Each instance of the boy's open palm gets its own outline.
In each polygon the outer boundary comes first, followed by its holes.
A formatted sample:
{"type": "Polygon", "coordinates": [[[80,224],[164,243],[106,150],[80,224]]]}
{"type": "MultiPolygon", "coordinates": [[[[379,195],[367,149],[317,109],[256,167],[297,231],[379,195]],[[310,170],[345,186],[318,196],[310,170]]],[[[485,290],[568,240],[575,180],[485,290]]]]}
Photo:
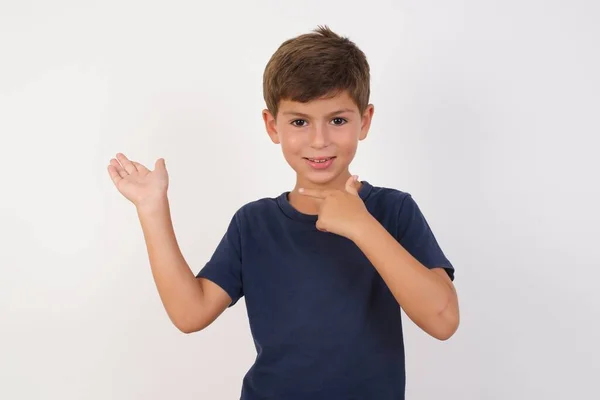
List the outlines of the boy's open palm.
{"type": "Polygon", "coordinates": [[[356,232],[361,229],[361,224],[367,220],[370,215],[363,201],[359,196],[355,185],[357,177],[352,175],[346,183],[345,190],[331,190],[299,189],[300,194],[312,197],[319,200],[319,204],[318,219],[316,225],[317,229],[323,231],[337,234],[345,237],[351,239],[356,232]]]}
{"type": "Polygon", "coordinates": [[[129,160],[124,154],[118,153],[116,158],[111,159],[108,168],[109,175],[119,192],[137,207],[151,203],[164,197],[167,193],[169,181],[164,159],[161,158],[156,161],[154,171],[150,170],[143,165],[137,162],[129,160]]]}

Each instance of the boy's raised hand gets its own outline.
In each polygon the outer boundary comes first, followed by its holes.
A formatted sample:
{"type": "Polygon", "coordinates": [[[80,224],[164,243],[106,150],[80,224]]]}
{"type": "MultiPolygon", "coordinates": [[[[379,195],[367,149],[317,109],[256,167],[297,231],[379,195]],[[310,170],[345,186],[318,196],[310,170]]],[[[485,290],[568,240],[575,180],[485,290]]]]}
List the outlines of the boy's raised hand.
{"type": "Polygon", "coordinates": [[[321,231],[333,233],[340,235],[352,240],[355,234],[359,232],[365,222],[369,221],[370,215],[363,201],[359,196],[356,188],[357,176],[353,176],[348,179],[345,186],[345,190],[320,190],[299,188],[298,192],[303,195],[312,197],[319,200],[318,220],[315,226],[321,231]]]}
{"type": "Polygon", "coordinates": [[[155,169],[151,171],[140,163],[129,160],[123,153],[118,153],[115,158],[111,159],[108,167],[108,171],[111,178],[116,187],[122,195],[133,203],[138,208],[142,206],[150,205],[166,197],[169,181],[164,159],[158,159],[155,164],[155,169]]]}

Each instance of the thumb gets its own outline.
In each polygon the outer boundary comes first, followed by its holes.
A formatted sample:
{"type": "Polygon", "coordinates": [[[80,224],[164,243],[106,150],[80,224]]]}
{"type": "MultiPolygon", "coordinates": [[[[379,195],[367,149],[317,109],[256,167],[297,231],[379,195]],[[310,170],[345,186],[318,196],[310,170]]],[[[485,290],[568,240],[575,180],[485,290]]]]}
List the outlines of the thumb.
{"type": "Polygon", "coordinates": [[[155,168],[157,169],[161,169],[165,170],[166,168],[165,162],[164,158],[159,158],[155,163],[155,168]]]}
{"type": "Polygon", "coordinates": [[[357,175],[353,175],[348,179],[346,183],[345,188],[347,192],[356,195],[358,195],[358,192],[355,185],[358,179],[358,177],[357,175]]]}

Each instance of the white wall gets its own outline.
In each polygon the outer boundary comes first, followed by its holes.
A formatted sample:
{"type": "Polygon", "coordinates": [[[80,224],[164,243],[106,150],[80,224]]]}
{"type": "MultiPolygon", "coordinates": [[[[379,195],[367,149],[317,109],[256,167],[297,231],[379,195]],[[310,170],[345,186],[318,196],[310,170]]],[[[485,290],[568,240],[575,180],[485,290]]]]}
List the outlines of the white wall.
{"type": "Polygon", "coordinates": [[[597,382],[599,348],[600,204],[598,148],[600,97],[600,7],[597,1],[473,0],[453,1],[285,2],[101,1],[0,1],[0,165],[2,173],[0,212],[0,399],[238,399],[241,380],[255,357],[243,301],[225,313],[206,332],[185,336],[172,327],[155,291],[135,210],[113,187],[105,168],[110,158],[120,151],[148,165],[164,156],[171,176],[170,196],[178,239],[188,261],[197,272],[212,253],[232,213],[245,202],[289,190],[293,177],[277,147],[270,143],[262,125],[262,70],[281,41],[324,24],[354,40],[366,52],[372,65],[375,117],[369,139],[363,143],[352,171],[374,184],[392,186],[412,193],[423,209],[442,246],[457,268],[456,281],[462,308],[462,326],[449,342],[437,342],[406,322],[408,399],[599,399],[597,382]]]}

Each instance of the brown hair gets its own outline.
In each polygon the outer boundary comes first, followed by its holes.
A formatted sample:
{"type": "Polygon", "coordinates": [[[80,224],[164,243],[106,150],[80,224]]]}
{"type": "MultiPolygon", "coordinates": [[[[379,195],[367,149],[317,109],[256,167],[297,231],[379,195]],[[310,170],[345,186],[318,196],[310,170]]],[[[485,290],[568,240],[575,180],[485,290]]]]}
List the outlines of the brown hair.
{"type": "Polygon", "coordinates": [[[332,97],[346,89],[362,114],[368,105],[370,93],[370,69],[365,54],[350,40],[335,33],[326,26],[320,26],[312,32],[284,41],[270,59],[266,66],[263,77],[263,94],[267,107],[276,119],[280,101],[284,99],[301,102],[306,102],[320,98],[332,97]]]}

